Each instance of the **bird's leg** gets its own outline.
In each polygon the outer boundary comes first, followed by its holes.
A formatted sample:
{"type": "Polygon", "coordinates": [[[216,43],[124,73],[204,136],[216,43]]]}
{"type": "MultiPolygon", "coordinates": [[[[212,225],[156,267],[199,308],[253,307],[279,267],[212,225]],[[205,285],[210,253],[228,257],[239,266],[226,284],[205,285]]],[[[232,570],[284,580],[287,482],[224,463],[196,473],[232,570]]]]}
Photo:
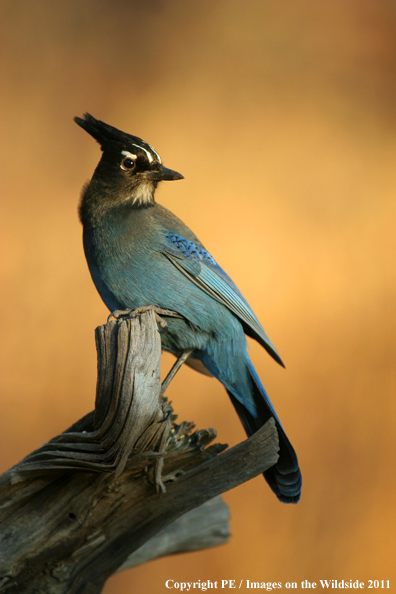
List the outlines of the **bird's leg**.
{"type": "Polygon", "coordinates": [[[189,350],[184,350],[175,363],[162,383],[161,395],[162,397],[170,383],[180,368],[190,355],[193,351],[193,349],[189,350]]]}
{"type": "Polygon", "coordinates": [[[139,315],[148,311],[153,311],[155,315],[156,321],[158,323],[162,330],[166,330],[168,326],[167,322],[163,320],[161,316],[166,316],[171,317],[182,318],[182,316],[176,312],[169,310],[150,305],[139,307],[133,310],[129,308],[122,310],[116,310],[110,314],[107,321],[109,322],[112,316],[116,319],[124,316],[128,317],[133,318],[139,315]]]}

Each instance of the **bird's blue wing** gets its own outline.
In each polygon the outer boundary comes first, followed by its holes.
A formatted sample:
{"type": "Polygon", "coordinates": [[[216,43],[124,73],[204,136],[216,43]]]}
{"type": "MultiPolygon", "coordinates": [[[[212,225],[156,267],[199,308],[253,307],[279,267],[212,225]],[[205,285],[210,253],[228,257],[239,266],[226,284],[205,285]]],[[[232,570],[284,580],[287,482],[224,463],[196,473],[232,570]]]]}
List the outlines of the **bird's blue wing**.
{"type": "Polygon", "coordinates": [[[204,248],[174,232],[165,232],[165,241],[163,252],[170,261],[194,283],[206,293],[225,306],[240,319],[247,334],[257,339],[277,362],[283,365],[278,353],[246,300],[231,279],[204,248]]]}

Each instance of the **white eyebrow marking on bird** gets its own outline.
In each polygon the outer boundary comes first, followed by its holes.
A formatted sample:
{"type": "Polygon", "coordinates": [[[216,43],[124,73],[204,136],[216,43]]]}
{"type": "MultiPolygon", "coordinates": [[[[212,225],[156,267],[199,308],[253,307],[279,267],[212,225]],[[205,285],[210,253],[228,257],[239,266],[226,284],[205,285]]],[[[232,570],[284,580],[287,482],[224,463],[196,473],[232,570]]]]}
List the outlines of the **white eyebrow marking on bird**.
{"type": "Polygon", "coordinates": [[[122,154],[126,157],[128,157],[132,159],[137,159],[137,155],[131,153],[125,150],[124,150],[120,152],[122,153],[120,154],[122,154]]]}
{"type": "Polygon", "coordinates": [[[132,144],[132,146],[137,146],[135,147],[139,148],[145,152],[150,163],[152,163],[153,159],[153,158],[149,151],[143,147],[139,145],[135,144],[132,144]]]}
{"type": "Polygon", "coordinates": [[[158,154],[153,147],[152,148],[150,144],[149,146],[150,148],[157,158],[160,164],[161,163],[162,163],[160,156],[158,154]]]}

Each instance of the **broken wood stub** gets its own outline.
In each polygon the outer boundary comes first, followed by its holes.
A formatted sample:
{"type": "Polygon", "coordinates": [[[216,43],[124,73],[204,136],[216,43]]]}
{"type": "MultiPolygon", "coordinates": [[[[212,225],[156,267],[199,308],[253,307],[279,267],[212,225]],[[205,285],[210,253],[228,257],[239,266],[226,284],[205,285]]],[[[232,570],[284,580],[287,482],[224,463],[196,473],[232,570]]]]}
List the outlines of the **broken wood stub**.
{"type": "Polygon", "coordinates": [[[90,413],[78,421],[68,430],[34,452],[0,477],[0,593],[99,594],[106,580],[121,567],[133,566],[157,556],[224,542],[228,534],[224,526],[224,505],[220,522],[217,508],[210,506],[191,514],[194,509],[224,492],[265,471],[278,461],[278,436],[273,418],[249,439],[226,451],[226,446],[219,444],[210,445],[217,433],[212,429],[193,432],[193,423],[174,423],[175,417],[168,415],[169,405],[160,398],[160,338],[153,313],[148,312],[135,319],[112,322],[96,330],[98,354],[98,377],[95,413],[90,413]],[[202,526],[202,515],[211,515],[208,532],[194,540],[194,534],[202,526]],[[186,513],[191,513],[188,522],[174,522],[186,513]],[[166,548],[169,534],[173,534],[173,542],[166,548]]]}
{"type": "MultiPolygon", "coordinates": [[[[110,322],[97,328],[95,332],[98,360],[97,389],[94,418],[91,413],[61,435],[56,437],[28,456],[19,465],[19,472],[36,470],[70,468],[103,472],[115,472],[117,476],[121,473],[129,456],[133,450],[141,452],[148,451],[163,453],[167,436],[171,428],[170,408],[164,399],[160,399],[161,384],[160,375],[161,342],[154,313],[149,311],[139,317],[110,322]]],[[[160,455],[157,464],[158,475],[163,462],[160,455]]],[[[158,485],[163,488],[159,478],[158,485]]]]}
{"type": "Polygon", "coordinates": [[[169,408],[164,401],[160,402],[161,381],[160,375],[161,342],[154,314],[150,311],[144,314],[146,323],[142,323],[141,316],[120,321],[112,321],[105,325],[97,328],[95,334],[98,357],[98,375],[94,422],[97,438],[101,439],[105,449],[114,449],[113,467],[117,475],[121,473],[129,456],[133,450],[142,451],[162,449],[171,426],[170,418],[164,421],[169,408]]]}

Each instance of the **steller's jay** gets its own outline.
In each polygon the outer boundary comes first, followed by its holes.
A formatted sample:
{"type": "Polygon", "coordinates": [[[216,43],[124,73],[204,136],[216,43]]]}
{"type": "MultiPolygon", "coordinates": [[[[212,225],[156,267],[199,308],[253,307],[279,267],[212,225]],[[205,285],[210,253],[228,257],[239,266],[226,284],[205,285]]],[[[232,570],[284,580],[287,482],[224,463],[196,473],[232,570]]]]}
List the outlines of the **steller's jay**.
{"type": "Polygon", "coordinates": [[[169,211],[155,202],[154,193],[159,181],[183,179],[182,175],[163,166],[160,157],[151,146],[139,138],[125,133],[85,113],[84,119],[76,117],[75,122],[90,134],[101,146],[103,154],[91,180],[83,189],[79,212],[83,228],[84,250],[92,278],[101,297],[110,311],[132,309],[149,305],[177,312],[182,318],[169,318],[167,333],[162,334],[162,347],[177,356],[185,352],[192,352],[187,362],[196,369],[215,377],[224,385],[248,436],[257,431],[271,416],[275,419],[280,441],[279,461],[263,474],[280,501],[296,503],[300,499],[302,480],[296,454],[283,429],[271,403],[248,356],[245,334],[256,339],[278,363],[283,364],[276,350],[240,291],[188,227],[169,211]]]}

